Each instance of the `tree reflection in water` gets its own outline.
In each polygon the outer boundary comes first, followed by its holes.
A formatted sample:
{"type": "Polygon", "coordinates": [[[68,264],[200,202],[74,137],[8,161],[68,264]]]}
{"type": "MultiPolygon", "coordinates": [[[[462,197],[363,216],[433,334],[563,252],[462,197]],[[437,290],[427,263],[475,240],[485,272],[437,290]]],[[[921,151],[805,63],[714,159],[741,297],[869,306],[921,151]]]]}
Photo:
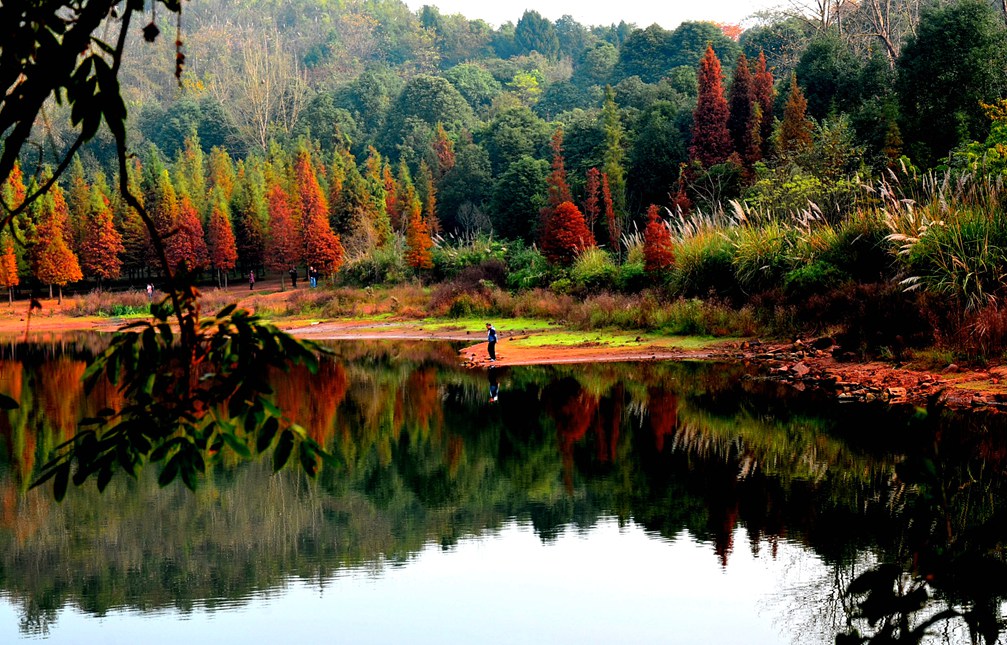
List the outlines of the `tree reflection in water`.
{"type": "Polygon", "coordinates": [[[25,491],[34,470],[52,448],[72,434],[77,420],[119,403],[110,387],[83,395],[78,378],[101,341],[85,337],[32,346],[9,344],[0,348],[0,392],[21,401],[21,408],[0,416],[0,587],[20,608],[24,632],[41,632],[67,604],[99,616],[122,606],[136,609],[226,607],[282,585],[289,576],[323,580],[342,570],[411,560],[427,543],[449,549],[462,537],[498,531],[511,518],[530,524],[542,540],[552,541],[570,527],[589,528],[606,516],[641,525],[660,540],[686,535],[706,543],[721,567],[730,567],[738,536],[746,534],[751,552],[774,558],[783,539],[801,545],[827,565],[832,574],[812,588],[791,588],[786,629],[805,638],[809,624],[827,643],[926,642],[923,632],[960,634],[963,642],[994,642],[1002,629],[999,607],[1005,596],[1003,568],[1006,424],[997,416],[897,408],[839,407],[806,394],[796,399],[744,374],[742,367],[660,363],[498,369],[499,402],[488,403],[486,373],[458,369],[453,345],[429,343],[337,344],[315,377],[301,369],[274,380],[276,401],[342,462],[314,485],[293,471],[272,476],[266,464],[217,462],[196,494],[175,485],[159,490],[154,472],[116,482],[101,496],[89,488],[73,491],[62,504],[52,503],[48,491],[25,491]]]}

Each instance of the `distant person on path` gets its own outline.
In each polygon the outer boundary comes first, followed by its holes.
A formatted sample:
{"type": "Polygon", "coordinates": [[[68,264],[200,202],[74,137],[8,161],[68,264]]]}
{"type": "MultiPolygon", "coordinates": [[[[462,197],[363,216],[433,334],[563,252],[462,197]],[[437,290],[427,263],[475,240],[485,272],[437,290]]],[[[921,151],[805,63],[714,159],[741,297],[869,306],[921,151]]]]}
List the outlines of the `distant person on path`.
{"type": "Polygon", "coordinates": [[[496,402],[498,398],[499,386],[496,373],[496,368],[491,366],[488,370],[489,390],[489,402],[492,403],[496,402]]]}
{"type": "Polygon", "coordinates": [[[497,331],[491,323],[486,323],[487,333],[489,361],[494,362],[496,361],[495,349],[498,337],[497,335],[497,331]]]}
{"type": "Polygon", "coordinates": [[[291,279],[292,288],[297,288],[297,272],[296,268],[292,266],[289,270],[289,274],[291,279]]]}
{"type": "Polygon", "coordinates": [[[254,290],[255,278],[255,274],[253,269],[249,274],[249,286],[250,290],[254,290]]]}
{"type": "Polygon", "coordinates": [[[153,298],[154,288],[152,283],[148,283],[146,287],[146,291],[149,303],[153,298]]]}
{"type": "Polygon", "coordinates": [[[318,273],[312,265],[308,271],[309,280],[311,288],[317,288],[317,283],[318,273]]]}

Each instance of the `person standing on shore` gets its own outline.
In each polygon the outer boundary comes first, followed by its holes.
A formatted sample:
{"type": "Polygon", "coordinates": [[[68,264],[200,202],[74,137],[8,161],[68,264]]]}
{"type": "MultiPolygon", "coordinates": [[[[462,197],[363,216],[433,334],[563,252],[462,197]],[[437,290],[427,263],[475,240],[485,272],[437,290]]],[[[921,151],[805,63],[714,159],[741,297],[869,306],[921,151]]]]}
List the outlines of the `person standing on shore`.
{"type": "Polygon", "coordinates": [[[317,285],[317,280],[318,274],[314,267],[310,266],[308,270],[308,275],[311,287],[316,289],[317,285]]]}
{"type": "Polygon", "coordinates": [[[296,268],[292,266],[289,270],[289,274],[291,279],[292,287],[296,289],[297,285],[297,272],[296,268]]]}
{"type": "Polygon", "coordinates": [[[250,290],[254,290],[255,278],[255,273],[253,269],[249,274],[249,286],[250,290]]]}
{"type": "Polygon", "coordinates": [[[148,283],[146,287],[146,291],[149,303],[151,300],[152,302],[154,292],[154,288],[152,283],[148,283]]]}
{"type": "Polygon", "coordinates": [[[495,349],[498,337],[496,328],[490,323],[486,323],[487,333],[489,361],[494,362],[496,361],[495,349]]]}

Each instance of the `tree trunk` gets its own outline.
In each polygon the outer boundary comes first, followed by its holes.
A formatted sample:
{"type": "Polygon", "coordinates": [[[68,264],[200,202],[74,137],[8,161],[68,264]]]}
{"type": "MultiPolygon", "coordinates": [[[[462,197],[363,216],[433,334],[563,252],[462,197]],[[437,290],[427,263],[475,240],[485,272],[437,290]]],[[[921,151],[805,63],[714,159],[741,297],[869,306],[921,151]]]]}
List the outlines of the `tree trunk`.
{"type": "MultiPolygon", "coordinates": [[[[62,287],[60,284],[58,287],[58,304],[62,304],[62,287]]],[[[50,288],[51,290],[51,285],[50,288]]]]}
{"type": "Polygon", "coordinates": [[[224,270],[223,275],[224,287],[225,291],[228,287],[228,272],[224,270]]]}
{"type": "Polygon", "coordinates": [[[280,274],[281,282],[281,292],[285,291],[284,278],[283,272],[281,270],[280,274]]]}
{"type": "Polygon", "coordinates": [[[53,297],[53,285],[51,284],[49,284],[49,293],[50,301],[53,297]]]}

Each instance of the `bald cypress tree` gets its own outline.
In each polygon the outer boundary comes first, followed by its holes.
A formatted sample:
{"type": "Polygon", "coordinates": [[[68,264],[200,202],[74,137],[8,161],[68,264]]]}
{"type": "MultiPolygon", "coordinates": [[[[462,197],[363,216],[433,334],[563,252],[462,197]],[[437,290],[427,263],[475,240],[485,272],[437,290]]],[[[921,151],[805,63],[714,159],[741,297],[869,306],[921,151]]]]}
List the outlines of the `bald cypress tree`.
{"type": "Polygon", "coordinates": [[[732,152],[732,141],[727,125],[730,112],[728,104],[724,96],[722,67],[712,47],[708,46],[700,65],[698,77],[698,96],[697,105],[693,114],[692,144],[690,148],[690,159],[698,161],[704,168],[725,162],[732,152]]]}

